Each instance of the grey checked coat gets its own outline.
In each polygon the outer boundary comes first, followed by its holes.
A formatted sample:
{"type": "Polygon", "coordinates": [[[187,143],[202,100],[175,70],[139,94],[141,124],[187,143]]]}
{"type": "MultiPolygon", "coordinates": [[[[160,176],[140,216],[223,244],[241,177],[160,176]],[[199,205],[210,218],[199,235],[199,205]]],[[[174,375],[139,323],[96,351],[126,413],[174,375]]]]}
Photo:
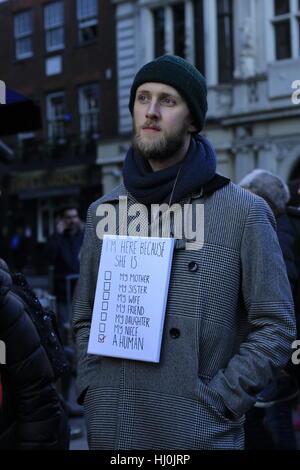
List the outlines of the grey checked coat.
{"type": "MultiPolygon", "coordinates": [[[[81,259],[81,272],[74,309],[73,321],[79,356],[78,384],[79,399],[84,401],[90,449],[242,449],[244,444],[243,425],[245,412],[255,403],[255,394],[262,389],[272,377],[274,370],[285,365],[292,352],[291,346],[295,333],[292,299],[286,272],[274,227],[273,216],[264,200],[230,183],[210,193],[196,194],[182,202],[204,203],[205,217],[204,247],[199,250],[185,250],[178,242],[174,253],[161,353],[160,364],[117,359],[86,354],[101,247],[101,241],[96,234],[97,217],[96,211],[99,204],[108,202],[117,205],[119,196],[128,194],[122,185],[91,205],[88,212],[86,230],[81,259]]],[[[129,194],[129,203],[135,202],[129,194]]]]}

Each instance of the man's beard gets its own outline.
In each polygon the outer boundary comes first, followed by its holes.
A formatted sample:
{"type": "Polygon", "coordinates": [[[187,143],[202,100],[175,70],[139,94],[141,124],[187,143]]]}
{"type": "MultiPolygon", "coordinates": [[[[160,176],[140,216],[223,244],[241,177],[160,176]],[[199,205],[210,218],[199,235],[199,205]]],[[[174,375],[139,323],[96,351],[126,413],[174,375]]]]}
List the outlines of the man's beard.
{"type": "MultiPolygon", "coordinates": [[[[186,120],[181,127],[174,132],[167,134],[166,133],[149,140],[143,139],[141,134],[141,130],[137,130],[136,124],[134,122],[135,135],[134,133],[133,144],[134,150],[138,152],[144,159],[148,160],[163,161],[167,160],[172,157],[175,153],[183,147],[187,129],[188,125],[186,120]]],[[[156,125],[152,122],[148,121],[143,126],[151,126],[156,125]]]]}

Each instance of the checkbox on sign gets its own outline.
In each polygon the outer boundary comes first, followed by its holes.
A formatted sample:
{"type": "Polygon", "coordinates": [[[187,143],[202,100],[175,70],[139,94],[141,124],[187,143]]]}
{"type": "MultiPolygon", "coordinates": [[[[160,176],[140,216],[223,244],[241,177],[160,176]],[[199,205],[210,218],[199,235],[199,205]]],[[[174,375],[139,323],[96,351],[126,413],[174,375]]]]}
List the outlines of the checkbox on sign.
{"type": "Polygon", "coordinates": [[[101,312],[101,321],[106,321],[107,319],[107,313],[105,312],[101,312]]]}
{"type": "Polygon", "coordinates": [[[108,310],[108,302],[102,302],[102,310],[108,310]]]}
{"type": "Polygon", "coordinates": [[[110,293],[108,292],[103,292],[103,300],[109,300],[110,293]]]}
{"type": "Polygon", "coordinates": [[[98,336],[98,342],[100,343],[104,343],[105,337],[105,335],[103,334],[99,335],[98,336]]]}
{"type": "Polygon", "coordinates": [[[105,271],[105,277],[104,275],[105,280],[111,280],[111,273],[112,275],[111,271],[105,271]]]}
{"type": "Polygon", "coordinates": [[[104,282],[104,291],[109,291],[110,289],[111,283],[109,282],[104,282]]]}
{"type": "Polygon", "coordinates": [[[106,327],[105,323],[100,323],[99,326],[99,332],[101,333],[105,332],[105,325],[106,327]]]}

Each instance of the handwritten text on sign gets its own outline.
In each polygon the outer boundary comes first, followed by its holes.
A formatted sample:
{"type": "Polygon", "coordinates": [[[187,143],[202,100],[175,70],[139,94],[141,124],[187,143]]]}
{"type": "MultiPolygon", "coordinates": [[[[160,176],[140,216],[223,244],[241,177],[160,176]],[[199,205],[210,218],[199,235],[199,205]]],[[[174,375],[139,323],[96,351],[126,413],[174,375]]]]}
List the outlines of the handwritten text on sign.
{"type": "Polygon", "coordinates": [[[95,354],[158,362],[159,358],[161,339],[174,243],[174,239],[164,238],[130,237],[111,236],[106,235],[104,238],[99,271],[88,352],[95,354]]]}

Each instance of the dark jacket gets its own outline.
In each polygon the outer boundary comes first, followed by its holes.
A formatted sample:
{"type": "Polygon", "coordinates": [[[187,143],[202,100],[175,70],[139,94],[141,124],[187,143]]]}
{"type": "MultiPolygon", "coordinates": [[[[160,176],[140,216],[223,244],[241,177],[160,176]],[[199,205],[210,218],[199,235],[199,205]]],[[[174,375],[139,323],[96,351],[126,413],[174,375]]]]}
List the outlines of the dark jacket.
{"type": "Polygon", "coordinates": [[[68,449],[68,433],[65,414],[59,397],[53,383],[53,377],[52,368],[34,325],[25,310],[24,305],[18,296],[10,291],[11,283],[11,276],[5,269],[5,263],[0,262],[0,340],[5,344],[6,356],[5,364],[0,364],[0,371],[3,390],[3,398],[0,411],[0,449],[68,449]]]}
{"type": "MultiPolygon", "coordinates": [[[[287,272],[293,295],[297,326],[297,338],[300,338],[300,254],[300,210],[292,207],[287,207],[286,212],[278,217],[277,218],[277,233],[287,270],[287,272]]],[[[293,370],[295,372],[300,385],[299,367],[294,365],[293,370]]]]}
{"type": "MultiPolygon", "coordinates": [[[[285,214],[277,219],[277,232],[287,269],[287,271],[292,290],[295,309],[295,313],[297,329],[297,338],[299,341],[300,335],[300,209],[296,207],[288,206],[285,214]]],[[[299,365],[293,364],[291,360],[287,366],[286,370],[297,382],[299,391],[300,389],[300,372],[299,365]]]]}
{"type": "Polygon", "coordinates": [[[54,233],[48,240],[45,250],[47,258],[47,261],[55,266],[55,274],[75,274],[79,273],[79,253],[83,240],[83,230],[78,230],[74,235],[66,231],[63,233],[54,233]]]}
{"type": "Polygon", "coordinates": [[[284,260],[286,265],[288,277],[291,284],[292,289],[294,293],[294,291],[299,274],[299,267],[297,264],[297,240],[299,244],[295,230],[295,229],[291,220],[287,212],[276,218],[277,224],[277,233],[284,260]]]}
{"type": "Polygon", "coordinates": [[[83,239],[83,230],[78,230],[74,235],[66,231],[62,234],[58,233],[54,233],[49,239],[45,248],[45,255],[47,264],[54,266],[54,292],[60,302],[67,302],[66,287],[66,276],[72,274],[79,274],[79,254],[83,239]]]}

